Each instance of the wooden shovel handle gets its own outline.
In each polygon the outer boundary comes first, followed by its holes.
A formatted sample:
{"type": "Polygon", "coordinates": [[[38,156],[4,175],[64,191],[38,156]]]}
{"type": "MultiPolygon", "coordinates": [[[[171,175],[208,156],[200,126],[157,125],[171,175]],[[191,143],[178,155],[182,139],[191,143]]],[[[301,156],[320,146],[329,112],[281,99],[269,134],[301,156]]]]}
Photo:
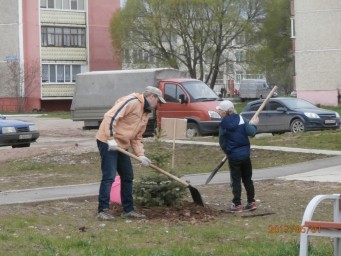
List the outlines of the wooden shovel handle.
{"type": "MultiPolygon", "coordinates": [[[[188,183],[173,175],[167,172],[159,167],[152,164],[151,164],[148,166],[155,170],[167,176],[172,179],[177,181],[187,187],[190,185],[188,183]]],[[[117,150],[122,153],[129,156],[129,157],[133,158],[138,161],[140,162],[140,161],[139,157],[121,148],[118,148],[117,150]]]]}
{"type": "Polygon", "coordinates": [[[258,117],[259,114],[263,109],[268,102],[271,97],[276,90],[277,90],[277,86],[274,86],[273,88],[267,96],[261,105],[251,119],[252,120],[258,117]]]}

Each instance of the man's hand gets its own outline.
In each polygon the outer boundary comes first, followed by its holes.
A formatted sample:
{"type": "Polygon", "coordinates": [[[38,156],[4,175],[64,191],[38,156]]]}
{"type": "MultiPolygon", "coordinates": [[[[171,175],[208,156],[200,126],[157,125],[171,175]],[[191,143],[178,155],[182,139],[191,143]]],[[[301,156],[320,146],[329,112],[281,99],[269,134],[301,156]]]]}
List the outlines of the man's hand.
{"type": "Polygon", "coordinates": [[[150,163],[151,165],[151,160],[149,159],[145,156],[140,156],[138,157],[141,163],[141,165],[145,167],[149,167],[150,163]]]}
{"type": "Polygon", "coordinates": [[[108,140],[107,142],[108,146],[108,150],[111,151],[116,151],[118,149],[118,145],[116,141],[114,139],[112,140],[108,140]]]}

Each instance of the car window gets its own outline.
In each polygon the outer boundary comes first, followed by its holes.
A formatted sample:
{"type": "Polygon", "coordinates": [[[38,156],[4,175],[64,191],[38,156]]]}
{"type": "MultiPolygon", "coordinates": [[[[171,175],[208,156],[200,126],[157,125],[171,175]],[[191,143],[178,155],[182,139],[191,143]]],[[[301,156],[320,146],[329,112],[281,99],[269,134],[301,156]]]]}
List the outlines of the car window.
{"type": "Polygon", "coordinates": [[[168,84],[165,84],[165,92],[164,99],[168,102],[174,102],[179,103],[179,96],[180,94],[184,94],[185,95],[184,91],[177,85],[175,84],[166,83],[168,84]]]}
{"type": "Polygon", "coordinates": [[[271,110],[275,110],[280,107],[283,107],[283,105],[277,102],[270,102],[269,105],[269,109],[271,110]]]}
{"type": "Polygon", "coordinates": [[[262,102],[260,102],[258,103],[252,104],[250,107],[250,111],[257,111],[260,106],[262,102]]]}
{"type": "Polygon", "coordinates": [[[307,101],[300,99],[286,99],[282,101],[291,109],[303,109],[301,108],[308,109],[316,109],[317,107],[311,103],[307,101]]]}

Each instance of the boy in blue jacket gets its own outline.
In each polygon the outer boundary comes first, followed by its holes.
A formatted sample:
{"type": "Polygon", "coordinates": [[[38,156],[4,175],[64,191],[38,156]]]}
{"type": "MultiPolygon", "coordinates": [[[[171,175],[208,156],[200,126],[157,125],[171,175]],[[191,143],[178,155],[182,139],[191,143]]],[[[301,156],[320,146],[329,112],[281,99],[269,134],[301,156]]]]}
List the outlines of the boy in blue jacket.
{"type": "Polygon", "coordinates": [[[227,100],[224,100],[216,107],[222,118],[219,129],[219,145],[227,156],[229,164],[231,176],[231,184],[233,195],[232,205],[230,211],[234,212],[251,211],[257,209],[256,203],[254,198],[255,194],[252,178],[252,166],[250,156],[250,144],[248,136],[255,136],[257,131],[258,117],[253,119],[249,122],[245,121],[241,116],[236,113],[233,103],[227,100]],[[241,182],[243,182],[247,196],[247,203],[244,207],[241,202],[241,193],[242,191],[241,182]]]}

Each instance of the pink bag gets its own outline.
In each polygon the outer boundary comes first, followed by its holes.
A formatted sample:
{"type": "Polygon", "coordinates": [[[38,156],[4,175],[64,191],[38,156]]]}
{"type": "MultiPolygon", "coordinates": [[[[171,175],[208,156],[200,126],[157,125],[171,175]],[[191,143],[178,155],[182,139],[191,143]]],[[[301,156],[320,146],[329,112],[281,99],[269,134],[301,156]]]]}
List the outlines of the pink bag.
{"type": "Polygon", "coordinates": [[[116,177],[113,183],[112,184],[110,195],[110,201],[116,203],[121,204],[121,200],[120,189],[121,186],[120,181],[120,176],[116,176],[116,177]]]}

